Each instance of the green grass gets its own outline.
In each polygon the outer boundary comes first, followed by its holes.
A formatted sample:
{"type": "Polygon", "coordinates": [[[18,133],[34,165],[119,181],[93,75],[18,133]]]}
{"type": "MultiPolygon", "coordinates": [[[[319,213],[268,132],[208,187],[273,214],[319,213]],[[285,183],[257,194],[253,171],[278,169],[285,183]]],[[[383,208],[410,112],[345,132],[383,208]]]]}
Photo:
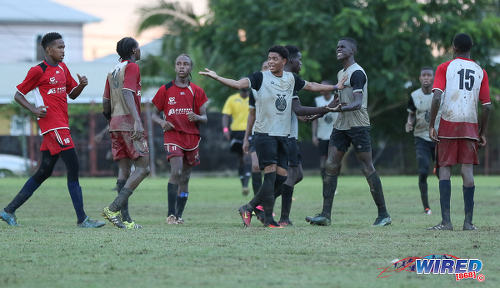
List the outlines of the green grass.
{"type": "MultiPolygon", "coordinates": [[[[321,205],[321,185],[319,177],[307,177],[296,188],[291,217],[296,226],[283,229],[266,230],[255,220],[250,228],[243,228],[236,209],[248,199],[241,196],[237,178],[192,178],[190,187],[191,193],[184,215],[186,225],[170,226],[165,225],[167,179],[146,179],[130,199],[131,214],[145,229],[138,231],[121,231],[109,225],[97,230],[78,229],[64,178],[52,178],[46,181],[26,204],[16,212],[21,227],[14,228],[0,222],[0,287],[273,287],[433,287],[453,285],[472,287],[497,287],[500,282],[499,224],[500,208],[500,177],[476,177],[475,223],[480,229],[474,233],[461,231],[463,219],[463,202],[460,179],[456,175],[452,180],[452,217],[457,231],[428,231],[424,229],[441,221],[436,178],[429,178],[430,201],[434,214],[430,216],[423,215],[417,184],[417,177],[382,177],[387,205],[393,220],[393,226],[378,228],[370,227],[377,214],[364,177],[340,177],[337,197],[334,202],[333,225],[328,227],[312,227],[303,220],[305,216],[319,212],[321,205]],[[430,254],[451,254],[461,258],[477,258],[483,261],[484,283],[466,279],[456,283],[452,275],[418,275],[409,272],[393,273],[390,278],[377,279],[380,269],[391,265],[391,260],[430,254]]],[[[116,192],[110,191],[116,180],[108,178],[82,178],[86,211],[92,218],[100,218],[100,210],[113,200],[116,192]]],[[[0,209],[9,202],[25,182],[22,178],[0,179],[0,209]]],[[[279,215],[280,199],[275,208],[279,215]]]]}

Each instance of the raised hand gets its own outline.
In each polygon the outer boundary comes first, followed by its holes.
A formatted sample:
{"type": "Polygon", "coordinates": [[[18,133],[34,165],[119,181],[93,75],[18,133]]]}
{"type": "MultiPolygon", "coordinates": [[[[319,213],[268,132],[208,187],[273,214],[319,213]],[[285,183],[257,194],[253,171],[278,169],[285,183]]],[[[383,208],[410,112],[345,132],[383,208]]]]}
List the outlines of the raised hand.
{"type": "Polygon", "coordinates": [[[77,75],[79,81],[79,85],[83,87],[84,87],[88,85],[88,80],[86,76],[82,76],[78,74],[77,75]]]}
{"type": "Polygon", "coordinates": [[[206,76],[214,79],[218,76],[216,72],[208,69],[209,68],[205,68],[205,71],[200,71],[199,74],[200,75],[206,76]]]}

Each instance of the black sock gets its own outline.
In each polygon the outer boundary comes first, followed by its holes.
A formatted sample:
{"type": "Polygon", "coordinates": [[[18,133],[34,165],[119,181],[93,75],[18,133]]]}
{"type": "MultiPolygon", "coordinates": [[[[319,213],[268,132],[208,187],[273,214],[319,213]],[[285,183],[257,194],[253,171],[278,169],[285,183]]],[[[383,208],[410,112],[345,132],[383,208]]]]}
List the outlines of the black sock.
{"type": "MultiPolygon", "coordinates": [[[[131,222],[132,222],[132,220],[129,214],[128,205],[128,199],[127,199],[124,204],[121,210],[121,215],[122,221],[131,222]]],[[[116,183],[117,190],[118,194],[119,194],[121,190],[125,185],[127,180],[125,179],[118,179],[116,183]]]]}
{"type": "Polygon", "coordinates": [[[469,187],[465,187],[464,185],[463,190],[464,204],[465,216],[465,220],[464,222],[472,224],[473,213],[474,203],[474,198],[475,186],[469,187]]]}
{"type": "Polygon", "coordinates": [[[262,205],[264,210],[265,218],[265,224],[270,223],[274,220],[272,216],[274,205],[274,192],[276,180],[276,172],[272,172],[270,173],[265,173],[263,182],[260,190],[248,204],[251,208],[255,208],[258,205],[262,205]]]}
{"type": "Polygon", "coordinates": [[[13,213],[23,204],[31,197],[34,192],[40,185],[33,177],[30,177],[27,181],[22,188],[10,203],[4,208],[5,212],[9,213],[13,213]]]}
{"type": "Polygon", "coordinates": [[[255,195],[257,194],[262,184],[262,177],[261,172],[252,172],[251,176],[252,178],[252,186],[254,194],[255,195]]]}
{"type": "Polygon", "coordinates": [[[245,187],[244,184],[245,173],[244,168],[244,164],[240,162],[238,169],[238,173],[240,181],[243,187],[245,187]]]}
{"type": "Polygon", "coordinates": [[[82,223],[85,219],[87,217],[83,207],[83,200],[82,191],[78,181],[69,181],[68,180],[67,185],[72,201],[77,217],[77,223],[82,223]]]}
{"type": "Polygon", "coordinates": [[[320,173],[322,180],[323,180],[326,174],[325,169],[326,168],[322,168],[320,169],[320,173]]]}
{"type": "Polygon", "coordinates": [[[389,215],[386,208],[385,201],[383,193],[382,186],[380,179],[376,171],[369,176],[367,178],[368,183],[370,187],[370,191],[372,195],[374,201],[378,209],[378,216],[381,217],[388,217],[389,215]]]}
{"type": "Polygon", "coordinates": [[[282,195],[282,191],[281,187],[282,189],[283,183],[286,181],[287,177],[287,176],[276,175],[276,178],[274,188],[274,197],[275,199],[282,195]]]}
{"type": "Polygon", "coordinates": [[[331,212],[333,203],[334,195],[337,185],[337,183],[338,175],[333,175],[325,174],[324,178],[323,179],[323,209],[321,214],[327,218],[331,218],[331,212]]]}
{"type": "Polygon", "coordinates": [[[445,224],[451,224],[450,212],[451,190],[451,181],[449,180],[441,180],[439,181],[440,201],[442,218],[442,222],[445,224]]]}
{"type": "Polygon", "coordinates": [[[175,215],[177,218],[181,218],[185,207],[187,202],[189,193],[187,192],[182,192],[177,196],[176,203],[176,211],[175,215]]]}
{"type": "Polygon", "coordinates": [[[175,215],[176,205],[177,196],[178,192],[178,184],[168,183],[167,194],[168,192],[168,211],[167,216],[174,215],[175,215]]]}
{"type": "Polygon", "coordinates": [[[284,184],[281,186],[282,196],[282,202],[281,215],[280,219],[283,220],[289,219],[290,212],[292,203],[292,199],[293,191],[294,187],[284,184]]]}
{"type": "Polygon", "coordinates": [[[133,192],[134,191],[128,188],[122,188],[120,192],[113,202],[109,205],[109,207],[110,211],[115,212],[120,211],[124,204],[132,194],[133,192]]]}
{"type": "Polygon", "coordinates": [[[421,196],[422,203],[424,207],[424,209],[431,208],[429,207],[428,198],[428,191],[427,178],[427,174],[420,174],[419,177],[419,188],[421,196]]]}

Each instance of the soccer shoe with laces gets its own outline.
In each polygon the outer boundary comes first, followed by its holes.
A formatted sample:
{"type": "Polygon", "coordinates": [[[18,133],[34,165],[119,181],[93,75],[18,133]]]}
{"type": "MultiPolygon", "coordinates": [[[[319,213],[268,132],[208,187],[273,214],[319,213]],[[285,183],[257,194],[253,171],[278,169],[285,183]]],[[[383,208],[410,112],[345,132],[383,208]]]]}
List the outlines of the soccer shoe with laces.
{"type": "Polygon", "coordinates": [[[251,222],[252,212],[253,208],[252,210],[248,205],[242,205],[238,210],[239,213],[242,219],[244,226],[249,227],[251,222]]]}
{"type": "Polygon", "coordinates": [[[91,219],[87,216],[83,222],[77,224],[77,227],[82,228],[99,228],[105,225],[105,222],[91,219]]]}
{"type": "Polygon", "coordinates": [[[286,218],[288,219],[280,219],[278,223],[279,225],[283,227],[288,226],[293,226],[293,223],[289,220],[291,219],[286,218]]]}
{"type": "Polygon", "coordinates": [[[432,213],[431,209],[429,208],[425,208],[424,210],[424,214],[427,215],[431,215],[432,213]]]}
{"type": "Polygon", "coordinates": [[[184,224],[184,221],[182,217],[177,217],[177,223],[175,224],[184,224]]]}
{"type": "Polygon", "coordinates": [[[109,207],[104,207],[106,208],[103,208],[102,216],[109,221],[115,226],[122,229],[126,228],[121,219],[121,216],[120,211],[114,212],[109,209],[109,207]]]}
{"type": "Polygon", "coordinates": [[[321,214],[318,214],[313,217],[311,216],[306,217],[306,221],[310,223],[312,225],[324,226],[328,226],[331,225],[331,219],[321,214]]]}
{"type": "Polygon", "coordinates": [[[174,224],[178,224],[177,221],[177,219],[175,215],[169,215],[166,219],[166,223],[171,225],[174,224]]]}
{"type": "Polygon", "coordinates": [[[427,230],[448,230],[452,231],[453,229],[453,227],[451,223],[442,223],[442,222],[434,226],[427,228],[427,230]]]}
{"type": "Polygon", "coordinates": [[[123,221],[123,223],[128,230],[141,229],[143,228],[142,225],[140,225],[136,223],[135,222],[135,221],[130,222],[126,221],[123,221]]]}
{"type": "Polygon", "coordinates": [[[469,222],[464,222],[463,227],[463,231],[468,231],[477,230],[477,227],[473,224],[469,222]]]}
{"type": "Polygon", "coordinates": [[[1,219],[7,223],[8,225],[13,226],[18,226],[16,219],[17,221],[17,219],[14,213],[8,213],[4,210],[3,209],[0,213],[0,219],[1,219]]]}
{"type": "Polygon", "coordinates": [[[372,226],[377,227],[387,226],[391,224],[392,222],[390,216],[378,216],[372,225],[372,226]]]}
{"type": "Polygon", "coordinates": [[[284,228],[284,227],[277,223],[273,220],[272,222],[265,224],[265,227],[268,228],[284,228]]]}

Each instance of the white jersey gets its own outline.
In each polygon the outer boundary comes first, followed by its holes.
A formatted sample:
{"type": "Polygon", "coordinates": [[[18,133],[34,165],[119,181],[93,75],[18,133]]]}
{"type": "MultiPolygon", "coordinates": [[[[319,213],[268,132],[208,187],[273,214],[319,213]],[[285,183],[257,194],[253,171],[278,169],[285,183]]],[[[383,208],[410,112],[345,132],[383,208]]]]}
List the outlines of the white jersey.
{"type": "Polygon", "coordinates": [[[256,93],[250,97],[250,107],[256,108],[256,119],[254,124],[253,131],[257,133],[265,133],[271,136],[289,136],[290,132],[292,112],[292,98],[298,98],[298,96],[294,96],[294,91],[300,91],[305,85],[305,81],[292,73],[284,71],[282,77],[276,77],[268,70],[263,72],[256,72],[248,77],[249,84],[252,89],[255,89],[256,93]]]}
{"type": "MultiPolygon", "coordinates": [[[[338,113],[334,112],[330,112],[317,119],[317,133],[316,137],[321,140],[329,140],[333,129],[333,125],[337,119],[338,113]]],[[[330,100],[326,100],[324,96],[319,96],[315,98],[315,102],[317,107],[323,107],[329,104],[334,100],[334,96],[332,95],[330,100]]]]}

